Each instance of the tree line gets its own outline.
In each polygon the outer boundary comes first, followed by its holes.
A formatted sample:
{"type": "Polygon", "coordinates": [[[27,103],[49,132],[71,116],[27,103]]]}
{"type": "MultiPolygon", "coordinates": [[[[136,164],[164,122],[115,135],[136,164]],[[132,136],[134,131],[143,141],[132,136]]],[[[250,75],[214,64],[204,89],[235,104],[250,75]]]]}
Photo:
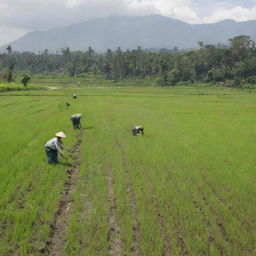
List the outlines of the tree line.
{"type": "Polygon", "coordinates": [[[120,47],[115,50],[108,49],[105,53],[100,54],[95,52],[91,47],[86,51],[73,51],[69,48],[61,49],[59,52],[51,53],[47,50],[38,53],[26,52],[19,53],[12,50],[10,45],[7,49],[6,53],[0,54],[0,71],[2,78],[11,81],[14,79],[13,73],[17,70],[34,74],[39,73],[65,72],[70,76],[82,76],[89,73],[98,76],[102,76],[106,79],[110,79],[115,81],[124,79],[135,78],[158,78],[158,84],[163,86],[174,85],[180,82],[191,84],[195,82],[207,82],[215,84],[218,83],[231,87],[241,87],[245,84],[256,84],[256,46],[255,41],[251,40],[249,36],[242,35],[230,39],[228,45],[211,45],[205,44],[202,41],[198,42],[199,48],[197,49],[184,51],[177,48],[170,50],[166,49],[154,50],[143,49],[139,47],[136,49],[123,51],[120,47]]]}

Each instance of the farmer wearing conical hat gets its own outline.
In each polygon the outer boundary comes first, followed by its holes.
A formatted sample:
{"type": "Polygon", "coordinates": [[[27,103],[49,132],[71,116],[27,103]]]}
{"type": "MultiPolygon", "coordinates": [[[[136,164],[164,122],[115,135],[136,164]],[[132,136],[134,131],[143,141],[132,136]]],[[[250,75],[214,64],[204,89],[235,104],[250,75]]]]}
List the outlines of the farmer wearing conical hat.
{"type": "Polygon", "coordinates": [[[144,129],[142,125],[138,125],[136,126],[131,128],[131,133],[132,131],[133,136],[136,136],[141,134],[144,135],[144,129]]]}
{"type": "Polygon", "coordinates": [[[64,134],[65,133],[61,131],[57,133],[56,133],[54,138],[48,141],[45,145],[45,150],[47,158],[47,162],[50,164],[57,164],[58,162],[58,157],[57,159],[58,153],[62,156],[62,157],[66,159],[62,153],[63,148],[64,149],[63,145],[62,138],[66,138],[66,135],[64,134]]]}
{"type": "Polygon", "coordinates": [[[82,118],[82,114],[78,113],[80,114],[75,114],[71,115],[70,119],[73,125],[74,130],[75,129],[79,129],[81,128],[81,124],[80,119],[82,118]]]}

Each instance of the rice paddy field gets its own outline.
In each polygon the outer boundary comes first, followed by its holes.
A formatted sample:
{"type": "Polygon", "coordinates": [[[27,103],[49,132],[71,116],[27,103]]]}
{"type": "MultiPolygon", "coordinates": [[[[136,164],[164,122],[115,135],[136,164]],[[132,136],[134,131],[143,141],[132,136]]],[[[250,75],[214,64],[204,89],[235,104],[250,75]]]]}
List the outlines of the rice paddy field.
{"type": "Polygon", "coordinates": [[[254,91],[229,89],[187,87],[167,88],[145,87],[112,87],[104,88],[104,86],[95,88],[88,87],[62,88],[57,86],[57,90],[6,92],[0,93],[0,115],[1,119],[0,148],[0,255],[29,255],[104,256],[108,255],[155,256],[189,256],[210,255],[251,256],[256,255],[256,153],[256,95],[254,91]],[[68,160],[60,159],[59,165],[48,165],[45,160],[44,145],[57,131],[64,131],[67,136],[64,140],[65,147],[72,153],[64,152],[68,160]],[[68,117],[75,113],[83,113],[82,130],[74,130],[68,117]],[[144,125],[145,136],[132,136],[130,130],[133,125],[144,125]],[[77,93],[78,99],[71,99],[72,93],[77,93]],[[66,102],[70,103],[70,107],[66,109],[66,102]]]}

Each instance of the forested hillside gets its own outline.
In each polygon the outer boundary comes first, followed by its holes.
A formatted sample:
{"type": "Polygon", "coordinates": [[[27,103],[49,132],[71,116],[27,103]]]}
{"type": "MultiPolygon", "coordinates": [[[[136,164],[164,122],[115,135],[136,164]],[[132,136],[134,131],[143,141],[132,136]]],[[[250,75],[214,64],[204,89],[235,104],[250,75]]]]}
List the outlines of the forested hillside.
{"type": "Polygon", "coordinates": [[[245,84],[255,84],[256,80],[256,49],[255,42],[247,36],[238,36],[229,40],[229,45],[208,45],[203,42],[198,42],[200,47],[198,50],[182,51],[177,48],[171,50],[163,49],[159,51],[148,50],[138,47],[137,49],[124,51],[119,48],[113,51],[109,49],[103,54],[96,53],[91,47],[86,51],[72,51],[68,48],[63,49],[59,52],[52,54],[46,50],[37,54],[30,52],[17,53],[10,46],[6,52],[0,55],[0,71],[3,79],[11,81],[15,78],[15,71],[21,71],[26,72],[31,74],[36,73],[64,73],[70,76],[82,76],[89,73],[98,76],[116,81],[118,80],[134,78],[157,78],[159,85],[165,86],[169,85],[173,86],[180,82],[192,84],[195,82],[202,82],[219,83],[229,87],[241,87],[245,84]]]}

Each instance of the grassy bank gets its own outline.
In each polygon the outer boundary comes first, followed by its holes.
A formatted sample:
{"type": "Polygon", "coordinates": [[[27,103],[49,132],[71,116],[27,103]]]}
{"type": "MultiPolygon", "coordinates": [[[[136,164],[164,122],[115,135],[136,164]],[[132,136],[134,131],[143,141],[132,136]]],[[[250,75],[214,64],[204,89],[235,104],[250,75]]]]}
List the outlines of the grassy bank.
{"type": "Polygon", "coordinates": [[[28,90],[36,90],[43,89],[43,87],[40,87],[33,84],[30,84],[25,87],[23,84],[15,83],[8,83],[0,82],[0,92],[11,91],[28,90]]]}

